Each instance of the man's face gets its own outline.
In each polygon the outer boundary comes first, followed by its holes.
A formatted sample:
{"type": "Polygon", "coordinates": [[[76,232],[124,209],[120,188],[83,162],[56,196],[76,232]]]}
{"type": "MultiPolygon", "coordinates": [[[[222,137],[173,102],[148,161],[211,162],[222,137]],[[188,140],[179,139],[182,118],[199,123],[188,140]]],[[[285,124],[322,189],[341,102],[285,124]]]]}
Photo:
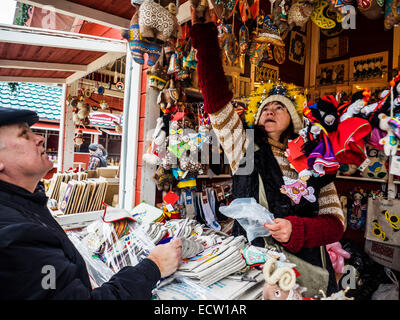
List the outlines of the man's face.
{"type": "Polygon", "coordinates": [[[26,123],[22,123],[0,127],[0,139],[2,146],[0,150],[0,160],[4,165],[3,173],[13,175],[23,175],[26,177],[42,177],[53,167],[53,163],[49,159],[45,152],[44,143],[44,137],[33,133],[26,123]]]}

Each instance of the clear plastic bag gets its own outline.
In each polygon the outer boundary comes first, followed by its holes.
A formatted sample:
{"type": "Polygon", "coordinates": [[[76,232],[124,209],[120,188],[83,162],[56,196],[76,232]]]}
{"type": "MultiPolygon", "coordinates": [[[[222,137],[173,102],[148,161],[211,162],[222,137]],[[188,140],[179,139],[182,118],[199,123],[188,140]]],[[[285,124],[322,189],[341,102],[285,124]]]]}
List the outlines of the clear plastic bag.
{"type": "Polygon", "coordinates": [[[245,230],[247,234],[248,241],[250,242],[256,238],[259,237],[269,236],[270,234],[269,230],[263,226],[266,223],[271,224],[275,223],[271,220],[275,219],[272,213],[267,210],[266,208],[259,204],[257,202],[254,198],[240,198],[233,200],[229,206],[222,206],[219,208],[220,212],[226,216],[237,220],[239,223],[245,230]]]}
{"type": "Polygon", "coordinates": [[[387,275],[393,282],[392,284],[380,284],[378,288],[373,294],[371,298],[373,300],[399,300],[399,283],[396,277],[392,271],[392,270],[386,267],[385,266],[385,271],[387,275]]]}
{"type": "Polygon", "coordinates": [[[69,237],[86,262],[88,273],[94,286],[99,286],[110,279],[112,275],[126,266],[134,266],[147,257],[150,252],[155,246],[151,239],[146,233],[141,226],[132,220],[126,219],[117,220],[112,222],[105,222],[104,217],[95,221],[89,225],[80,232],[66,232],[69,237]]]}

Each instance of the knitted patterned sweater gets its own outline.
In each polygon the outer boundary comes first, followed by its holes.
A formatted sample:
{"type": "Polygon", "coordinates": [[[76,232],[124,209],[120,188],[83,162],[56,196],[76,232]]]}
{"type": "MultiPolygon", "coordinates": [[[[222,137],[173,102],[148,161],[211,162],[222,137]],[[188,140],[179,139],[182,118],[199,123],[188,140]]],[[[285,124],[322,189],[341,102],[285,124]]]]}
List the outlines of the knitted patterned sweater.
{"type": "MultiPolygon", "coordinates": [[[[240,118],[231,103],[232,97],[223,69],[220,55],[221,53],[217,37],[217,27],[212,23],[195,24],[190,31],[193,46],[197,51],[199,85],[204,99],[204,110],[209,114],[213,129],[228,159],[233,175],[237,172],[240,163],[246,152],[249,141],[240,118]]],[[[338,241],[342,236],[344,229],[344,217],[334,184],[331,183],[321,189],[318,200],[320,209],[317,217],[310,218],[294,216],[285,217],[292,223],[292,233],[290,239],[287,243],[282,243],[289,251],[296,252],[303,248],[309,248],[324,245],[338,241]]],[[[290,167],[290,163],[284,155],[286,146],[269,139],[272,151],[279,164],[283,175],[293,179],[297,179],[297,172],[290,167]]]]}

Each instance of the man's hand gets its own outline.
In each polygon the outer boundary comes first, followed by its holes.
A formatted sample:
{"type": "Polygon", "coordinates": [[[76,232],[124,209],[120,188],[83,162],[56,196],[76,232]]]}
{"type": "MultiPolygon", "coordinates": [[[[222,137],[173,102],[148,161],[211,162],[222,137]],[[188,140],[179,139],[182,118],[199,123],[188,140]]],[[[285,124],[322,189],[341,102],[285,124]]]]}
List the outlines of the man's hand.
{"type": "Polygon", "coordinates": [[[182,243],[181,239],[172,239],[169,243],[165,244],[157,245],[150,253],[147,258],[153,261],[158,267],[160,271],[162,278],[170,275],[176,271],[182,258],[182,243]]]}
{"type": "Polygon", "coordinates": [[[272,237],[276,240],[282,243],[289,242],[292,231],[292,225],[290,221],[286,219],[278,218],[277,218],[273,220],[275,224],[264,224],[264,228],[265,226],[270,232],[272,237]]]}

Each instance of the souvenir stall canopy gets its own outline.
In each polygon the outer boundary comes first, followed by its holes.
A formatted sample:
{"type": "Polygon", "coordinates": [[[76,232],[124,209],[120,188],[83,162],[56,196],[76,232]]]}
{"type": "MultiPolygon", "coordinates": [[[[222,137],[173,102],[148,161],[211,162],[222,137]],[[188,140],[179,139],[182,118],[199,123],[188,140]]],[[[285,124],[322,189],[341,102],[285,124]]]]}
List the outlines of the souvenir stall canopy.
{"type": "MultiPolygon", "coordinates": [[[[58,150],[53,157],[58,159],[58,171],[62,172],[73,166],[74,162],[87,163],[88,157],[76,158],[77,145],[83,141],[83,150],[91,141],[110,146],[114,164],[119,164],[127,152],[122,150],[122,115],[124,102],[134,105],[129,99],[131,87],[124,87],[126,69],[132,70],[126,60],[126,42],[121,40],[119,29],[125,20],[105,11],[83,10],[83,5],[74,13],[67,15],[54,11],[54,6],[49,9],[48,4],[19,4],[19,10],[26,10],[16,16],[16,22],[25,26],[1,26],[1,43],[4,48],[0,63],[1,80],[10,83],[12,92],[17,91],[18,85],[27,82],[55,85],[61,97],[59,115],[59,131],[51,131],[59,133],[58,150]],[[75,110],[82,105],[79,97],[83,97],[85,109],[89,103],[90,110],[75,110]],[[81,123],[76,126],[74,122],[76,116],[81,116],[81,123]],[[90,125],[82,123],[92,120],[90,125]],[[95,15],[101,11],[100,17],[95,15]],[[75,13],[79,11],[79,18],[75,13]],[[122,158],[117,157],[122,154],[122,158]]],[[[136,144],[127,144],[129,153],[134,156],[137,152],[129,150],[136,144]]],[[[28,101],[28,105],[31,109],[34,101],[28,101]]],[[[133,116],[132,123],[137,119],[133,116]]]]}

